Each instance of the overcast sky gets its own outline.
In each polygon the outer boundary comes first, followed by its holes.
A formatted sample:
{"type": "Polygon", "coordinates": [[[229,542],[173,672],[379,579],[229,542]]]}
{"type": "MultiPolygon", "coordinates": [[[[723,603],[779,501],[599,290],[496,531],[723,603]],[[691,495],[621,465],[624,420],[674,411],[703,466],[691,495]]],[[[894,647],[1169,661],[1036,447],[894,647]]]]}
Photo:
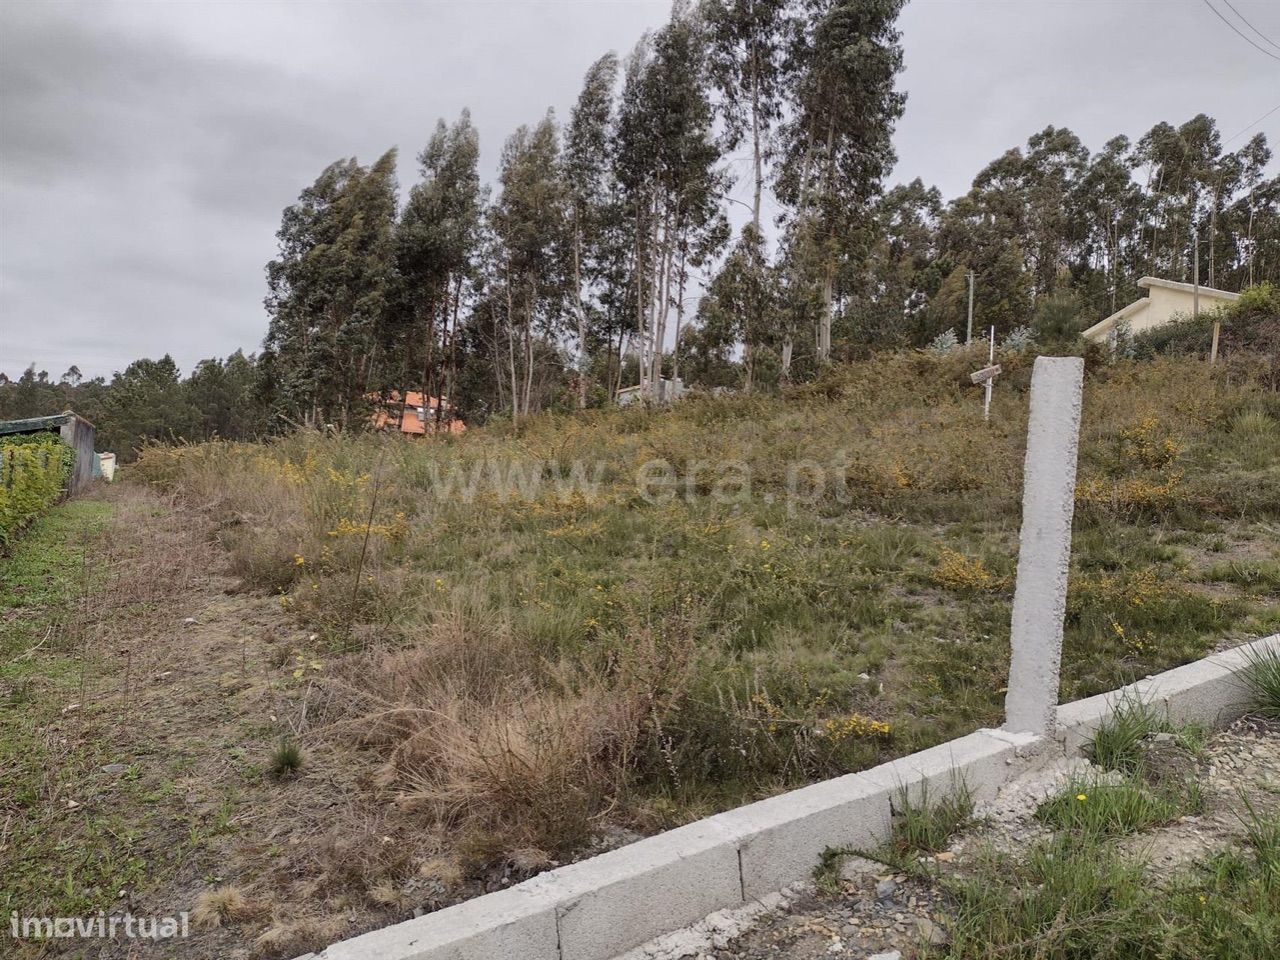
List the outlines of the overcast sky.
{"type": "MultiPolygon", "coordinates": [[[[502,140],[520,123],[536,120],[549,105],[565,118],[587,66],[606,50],[628,51],[644,30],[665,21],[669,0],[438,0],[434,2],[220,2],[0,0],[0,369],[14,376],[32,362],[55,378],[75,362],[87,376],[109,375],[137,357],[170,353],[186,371],[200,358],[258,349],[265,329],[263,264],[273,256],[280,212],[329,162],[346,155],[370,162],[391,145],[399,145],[402,189],[416,178],[414,159],[436,121],[469,106],[481,134],[483,176],[492,178],[502,140]]],[[[907,62],[900,84],[910,97],[895,139],[900,159],[893,180],[921,177],[950,197],[963,192],[981,166],[1048,124],[1071,127],[1094,150],[1118,132],[1138,137],[1159,120],[1180,123],[1202,111],[1216,118],[1226,139],[1280,104],[1280,62],[1257,51],[1195,0],[911,0],[901,21],[907,62]]],[[[1230,0],[1253,25],[1280,44],[1280,1],[1230,0]]],[[[1280,144],[1280,111],[1253,128],[1280,144]]]]}

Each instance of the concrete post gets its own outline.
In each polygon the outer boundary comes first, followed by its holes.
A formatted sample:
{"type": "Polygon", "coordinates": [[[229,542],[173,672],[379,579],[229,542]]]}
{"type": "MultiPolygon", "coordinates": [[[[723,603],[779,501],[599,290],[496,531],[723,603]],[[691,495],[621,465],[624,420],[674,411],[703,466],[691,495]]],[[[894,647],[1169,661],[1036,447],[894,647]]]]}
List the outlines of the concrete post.
{"type": "Polygon", "coordinates": [[[1011,629],[1012,657],[1006,700],[1006,731],[1052,735],[1058,705],[1060,664],[1067,591],[1082,398],[1083,359],[1038,357],[1033,370],[1024,475],[1023,515],[1011,629]]]}

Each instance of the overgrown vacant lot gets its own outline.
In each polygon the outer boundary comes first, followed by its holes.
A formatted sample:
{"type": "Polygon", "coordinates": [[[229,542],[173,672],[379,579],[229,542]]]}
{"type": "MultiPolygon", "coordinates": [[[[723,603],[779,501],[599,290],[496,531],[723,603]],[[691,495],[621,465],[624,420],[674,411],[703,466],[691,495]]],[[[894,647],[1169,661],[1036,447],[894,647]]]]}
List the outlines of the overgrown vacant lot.
{"type": "MultiPolygon", "coordinates": [[[[455,838],[465,866],[531,849],[553,858],[578,850],[603,819],[648,831],[792,784],[849,771],[1001,719],[1030,358],[1008,357],[989,426],[966,376],[973,358],[910,354],[844,368],[788,395],[695,399],[667,412],[633,409],[541,418],[430,444],[306,433],[266,446],[220,444],[151,450],[136,472],[209,510],[238,573],[318,632],[314,653],[328,693],[325,736],[358,737],[386,758],[380,786],[455,838]]],[[[1252,385],[1241,369],[1212,378],[1203,362],[1100,365],[1089,373],[1063,697],[1081,697],[1199,655],[1211,646],[1276,628],[1280,577],[1280,398],[1252,385]]]]}
{"type": "MultiPolygon", "coordinates": [[[[207,930],[178,951],[288,955],[497,886],[590,850],[795,785],[872,764],[1001,719],[1030,358],[1007,357],[989,426],[967,375],[982,359],[909,354],[843,368],[784,395],[691,399],[668,411],[630,409],[538,418],[433,442],[303,433],[265,445],[219,443],[149,450],[109,503],[108,552],[70,551],[53,591],[86,615],[39,646],[57,607],[6,594],[24,627],[6,647],[11,747],[4,770],[28,791],[5,810],[29,840],[8,829],[0,857],[34,850],[5,880],[7,901],[87,910],[112,906],[118,882],[158,914],[202,903],[207,930]],[[92,882],[67,845],[29,839],[50,823],[97,831],[92,882]],[[30,742],[58,750],[62,739],[84,753],[29,770],[16,760],[30,742]],[[101,766],[132,750],[129,774],[84,803],[101,766]],[[82,697],[78,678],[89,660],[104,678],[82,697]],[[77,579],[100,565],[109,581],[77,579]]],[[[1247,637],[1280,630],[1280,401],[1237,368],[1211,375],[1201,362],[1098,365],[1088,376],[1063,698],[1088,695],[1247,637]]]]}

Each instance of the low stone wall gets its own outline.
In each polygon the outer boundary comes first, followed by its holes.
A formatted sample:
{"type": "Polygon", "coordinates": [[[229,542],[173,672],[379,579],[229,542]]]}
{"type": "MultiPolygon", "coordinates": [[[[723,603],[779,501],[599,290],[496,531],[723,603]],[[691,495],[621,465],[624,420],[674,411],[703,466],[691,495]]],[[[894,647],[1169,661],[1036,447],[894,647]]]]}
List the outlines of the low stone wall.
{"type": "Polygon", "coordinates": [[[847,846],[872,847],[888,839],[893,805],[902,792],[942,797],[963,781],[979,801],[990,799],[1021,767],[1064,752],[1077,753],[1123,700],[1135,697],[1164,710],[1174,719],[1222,726],[1244,713],[1248,692],[1238,677],[1251,651],[1280,650],[1280,634],[1148,678],[1114,692],[1060,706],[1052,737],[986,729],[862,772],[833,779],[738,808],[538,876],[517,886],[333,945],[303,960],[608,960],[723,909],[741,906],[810,876],[825,848],[847,846]]]}

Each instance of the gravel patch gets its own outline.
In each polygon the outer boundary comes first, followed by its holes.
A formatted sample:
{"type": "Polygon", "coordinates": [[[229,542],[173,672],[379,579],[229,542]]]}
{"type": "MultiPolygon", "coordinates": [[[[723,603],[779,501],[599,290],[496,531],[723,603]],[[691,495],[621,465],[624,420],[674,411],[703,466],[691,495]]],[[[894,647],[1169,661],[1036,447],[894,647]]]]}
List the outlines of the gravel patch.
{"type": "MultiPolygon", "coordinates": [[[[627,955],[626,960],[880,960],[915,960],[929,955],[928,946],[945,944],[949,900],[935,883],[896,873],[883,864],[852,856],[843,862],[837,893],[821,893],[811,884],[798,885],[749,907],[716,915],[719,924],[707,922],[665,938],[662,950],[655,944],[627,955]]],[[[1153,871],[1162,874],[1221,848],[1241,835],[1248,806],[1263,814],[1280,808],[1280,724],[1244,718],[1211,738],[1193,766],[1205,796],[1204,813],[1124,839],[1123,845],[1148,857],[1153,871]]],[[[979,822],[942,853],[921,860],[939,874],[961,873],[973,853],[990,847],[1015,852],[1048,835],[1048,829],[1034,818],[1036,808],[1075,775],[1113,777],[1081,758],[1056,760],[1029,771],[1006,786],[995,800],[974,811],[979,822]]]]}

